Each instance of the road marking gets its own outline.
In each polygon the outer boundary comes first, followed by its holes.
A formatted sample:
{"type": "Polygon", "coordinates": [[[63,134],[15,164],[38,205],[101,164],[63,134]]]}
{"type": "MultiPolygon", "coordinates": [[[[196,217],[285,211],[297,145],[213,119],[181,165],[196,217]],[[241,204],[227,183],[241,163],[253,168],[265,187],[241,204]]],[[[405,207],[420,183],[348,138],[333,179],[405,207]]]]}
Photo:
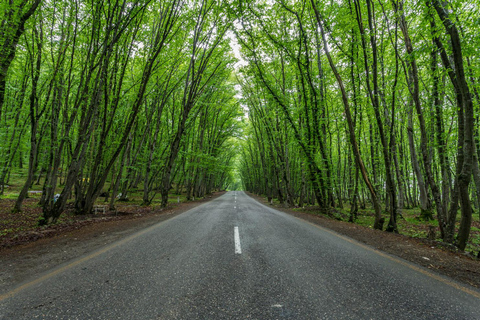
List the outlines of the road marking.
{"type": "Polygon", "coordinates": [[[235,226],[234,229],[234,234],[235,250],[235,254],[240,254],[242,253],[241,248],[239,233],[239,231],[238,226],[235,226]]]}

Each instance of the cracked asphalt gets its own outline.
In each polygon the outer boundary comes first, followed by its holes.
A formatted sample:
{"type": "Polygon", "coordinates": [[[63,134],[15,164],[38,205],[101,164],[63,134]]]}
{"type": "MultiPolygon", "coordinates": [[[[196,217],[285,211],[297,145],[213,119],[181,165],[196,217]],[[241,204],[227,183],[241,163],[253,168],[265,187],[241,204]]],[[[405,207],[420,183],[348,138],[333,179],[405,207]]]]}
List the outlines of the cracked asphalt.
{"type": "Polygon", "coordinates": [[[242,192],[231,192],[112,244],[59,266],[21,284],[0,295],[0,319],[480,319],[480,292],[403,260],[377,251],[355,241],[258,203],[242,192]],[[234,238],[234,227],[238,227],[238,244],[234,238]]]}

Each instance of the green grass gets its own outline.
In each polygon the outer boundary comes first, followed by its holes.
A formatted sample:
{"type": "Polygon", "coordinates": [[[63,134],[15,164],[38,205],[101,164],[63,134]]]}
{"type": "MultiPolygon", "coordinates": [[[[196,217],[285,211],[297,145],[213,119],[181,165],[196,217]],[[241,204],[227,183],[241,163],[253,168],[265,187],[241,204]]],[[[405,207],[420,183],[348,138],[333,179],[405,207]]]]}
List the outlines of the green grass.
{"type": "MultiPolygon", "coordinates": [[[[139,205],[137,206],[143,205],[143,190],[133,190],[128,193],[128,201],[122,203],[126,205],[139,205]]],[[[168,204],[174,204],[178,202],[178,197],[180,200],[180,202],[186,202],[186,194],[169,194],[168,204]]],[[[161,205],[162,199],[161,201],[161,196],[158,192],[150,205],[151,206],[157,206],[161,205]]],[[[101,205],[105,205],[104,197],[100,197],[96,199],[96,204],[101,205]]]]}

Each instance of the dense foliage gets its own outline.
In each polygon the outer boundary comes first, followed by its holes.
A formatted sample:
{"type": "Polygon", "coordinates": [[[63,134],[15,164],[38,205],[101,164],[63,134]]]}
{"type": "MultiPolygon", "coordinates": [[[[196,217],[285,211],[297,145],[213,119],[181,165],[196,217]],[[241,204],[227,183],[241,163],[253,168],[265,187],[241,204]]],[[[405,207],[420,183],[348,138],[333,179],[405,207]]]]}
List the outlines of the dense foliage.
{"type": "Polygon", "coordinates": [[[186,190],[187,198],[203,196],[217,189],[224,189],[230,183],[234,151],[232,137],[238,132],[241,109],[236,99],[232,75],[234,60],[226,33],[231,24],[224,7],[211,0],[187,1],[179,0],[157,1],[148,0],[134,1],[13,1],[0,5],[2,21],[0,57],[3,66],[0,93],[3,101],[0,105],[1,144],[0,155],[0,187],[8,184],[13,170],[28,166],[25,183],[13,209],[19,211],[30,187],[35,183],[44,183],[40,204],[43,209],[42,224],[55,222],[72,198],[76,213],[91,213],[95,200],[101,195],[109,197],[112,208],[116,199],[125,200],[132,188],[143,187],[143,203],[149,205],[157,194],[161,194],[162,205],[166,206],[170,189],[186,190]]]}
{"type": "Polygon", "coordinates": [[[24,173],[26,181],[13,209],[19,211],[31,185],[42,183],[43,224],[54,222],[70,203],[78,213],[89,213],[100,194],[109,198],[112,209],[116,199],[126,200],[130,191],[142,189],[144,205],[149,205],[160,193],[162,206],[167,205],[169,191],[185,192],[187,199],[235,184],[235,163],[245,189],[292,206],[317,205],[328,215],[338,208],[349,206],[351,222],[356,219],[359,207],[371,206],[375,216],[374,228],[390,231],[398,232],[397,220],[402,217],[402,209],[420,206],[422,220],[436,219],[442,239],[465,249],[475,211],[480,211],[479,65],[480,51],[480,7],[476,1],[404,0],[321,1],[315,0],[271,0],[253,1],[173,0],[107,1],[16,0],[0,4],[0,193],[14,174],[24,173]],[[243,61],[236,64],[231,41],[238,43],[243,61]],[[248,113],[248,121],[243,120],[243,112],[248,113]]]}
{"type": "Polygon", "coordinates": [[[350,221],[355,220],[359,207],[371,203],[375,213],[375,228],[383,228],[385,215],[388,219],[386,230],[398,233],[397,221],[403,209],[419,205],[422,210],[421,219],[437,219],[442,239],[464,248],[468,240],[474,208],[480,212],[479,128],[478,124],[480,39],[478,35],[480,12],[478,2],[426,0],[356,1],[278,0],[274,1],[242,1],[235,11],[238,19],[237,35],[246,61],[241,76],[243,103],[248,109],[250,124],[243,146],[241,172],[246,189],[292,205],[319,204],[328,215],[333,207],[343,207],[345,200],[350,204],[350,221]]]}

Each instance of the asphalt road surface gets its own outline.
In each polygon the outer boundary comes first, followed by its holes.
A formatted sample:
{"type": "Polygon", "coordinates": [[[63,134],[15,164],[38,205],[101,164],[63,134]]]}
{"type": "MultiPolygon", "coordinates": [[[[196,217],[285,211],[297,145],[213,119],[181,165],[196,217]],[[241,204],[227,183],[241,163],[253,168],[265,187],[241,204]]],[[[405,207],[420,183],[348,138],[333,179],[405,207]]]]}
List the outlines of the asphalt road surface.
{"type": "Polygon", "coordinates": [[[436,319],[480,319],[480,292],[397,258],[381,253],[347,238],[261,204],[239,191],[227,194],[88,255],[67,263],[0,295],[0,319],[436,319]]]}

